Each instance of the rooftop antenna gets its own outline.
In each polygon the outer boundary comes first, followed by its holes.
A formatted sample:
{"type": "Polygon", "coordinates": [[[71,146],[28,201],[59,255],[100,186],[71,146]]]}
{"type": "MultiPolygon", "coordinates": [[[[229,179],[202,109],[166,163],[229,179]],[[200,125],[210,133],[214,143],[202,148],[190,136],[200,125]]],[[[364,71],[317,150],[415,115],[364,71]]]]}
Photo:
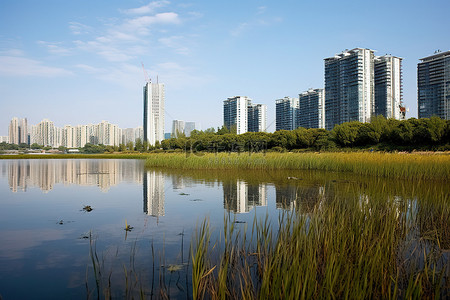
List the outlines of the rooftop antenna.
{"type": "Polygon", "coordinates": [[[157,74],[157,85],[159,83],[159,79],[157,74]]]}
{"type": "Polygon", "coordinates": [[[144,65],[141,61],[142,68],[144,73],[145,82],[147,83],[151,83],[151,80],[150,80],[146,71],[144,67],[144,65]]]}

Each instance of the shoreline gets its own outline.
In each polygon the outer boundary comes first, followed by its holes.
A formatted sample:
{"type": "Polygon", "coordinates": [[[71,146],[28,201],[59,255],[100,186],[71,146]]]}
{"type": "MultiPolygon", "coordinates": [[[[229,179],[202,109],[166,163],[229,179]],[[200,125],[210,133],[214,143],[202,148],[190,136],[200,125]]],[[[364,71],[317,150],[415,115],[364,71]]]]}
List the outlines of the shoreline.
{"type": "Polygon", "coordinates": [[[175,169],[230,170],[296,170],[317,170],[354,173],[360,175],[367,175],[388,178],[393,178],[446,181],[450,180],[450,153],[446,152],[393,153],[375,152],[312,152],[294,153],[290,152],[282,153],[273,152],[263,153],[202,153],[189,153],[175,152],[169,153],[134,153],[124,154],[120,153],[100,154],[32,154],[10,155],[0,155],[0,159],[144,159],[146,167],[153,167],[175,169]]]}

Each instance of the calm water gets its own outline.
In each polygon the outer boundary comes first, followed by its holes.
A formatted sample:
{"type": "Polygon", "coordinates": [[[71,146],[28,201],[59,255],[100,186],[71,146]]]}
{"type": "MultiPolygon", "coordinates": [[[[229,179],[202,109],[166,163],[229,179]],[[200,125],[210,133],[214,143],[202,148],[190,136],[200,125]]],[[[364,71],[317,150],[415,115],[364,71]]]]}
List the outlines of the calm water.
{"type": "MultiPolygon", "coordinates": [[[[189,263],[189,246],[197,224],[208,217],[217,239],[225,217],[235,218],[237,226],[247,227],[255,217],[268,215],[275,225],[280,212],[293,209],[306,214],[323,199],[343,195],[355,195],[365,202],[376,196],[397,198],[409,202],[412,212],[417,209],[417,201],[435,195],[449,195],[449,186],[440,183],[397,181],[366,178],[335,173],[289,171],[267,172],[249,172],[146,170],[140,160],[0,160],[0,296],[4,299],[64,299],[97,298],[97,282],[111,282],[112,297],[124,298],[125,279],[146,284],[145,295],[149,297],[163,284],[173,297],[189,294],[189,279],[184,271],[189,263]],[[125,223],[133,227],[132,231],[124,231],[125,223]],[[82,210],[87,204],[94,209],[90,212],[82,210]],[[89,252],[94,254],[94,264],[89,252]]],[[[130,285],[134,292],[139,291],[139,285],[130,285]]]]}

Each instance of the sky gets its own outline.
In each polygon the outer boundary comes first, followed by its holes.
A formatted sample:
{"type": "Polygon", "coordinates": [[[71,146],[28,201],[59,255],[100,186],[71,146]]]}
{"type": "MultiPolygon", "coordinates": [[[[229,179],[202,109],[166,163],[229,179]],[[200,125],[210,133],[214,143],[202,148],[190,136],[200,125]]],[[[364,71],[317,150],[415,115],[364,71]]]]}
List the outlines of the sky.
{"type": "Polygon", "coordinates": [[[268,108],[268,131],[275,131],[275,100],[287,96],[294,97],[310,88],[324,88],[324,59],[348,49],[359,47],[373,49],[376,55],[389,54],[403,58],[403,102],[409,110],[406,117],[417,117],[417,64],[421,58],[431,55],[437,50],[450,51],[450,0],[406,1],[348,1],[317,0],[277,1],[251,0],[205,1],[77,0],[68,1],[52,0],[0,0],[0,135],[7,135],[9,122],[14,117],[27,118],[30,125],[39,123],[44,118],[50,119],[57,126],[98,123],[105,120],[122,128],[142,126],[143,104],[143,88],[146,76],[165,85],[165,132],[170,132],[173,119],[200,122],[202,130],[223,125],[223,100],[233,96],[248,96],[256,103],[266,104],[268,108]]]}

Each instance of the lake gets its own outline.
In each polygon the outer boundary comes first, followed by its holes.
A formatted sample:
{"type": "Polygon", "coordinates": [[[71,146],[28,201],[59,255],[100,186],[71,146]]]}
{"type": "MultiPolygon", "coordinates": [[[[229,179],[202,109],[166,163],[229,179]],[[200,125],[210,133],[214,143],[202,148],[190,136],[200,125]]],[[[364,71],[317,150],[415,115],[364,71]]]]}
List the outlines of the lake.
{"type": "MultiPolygon", "coordinates": [[[[447,200],[450,193],[450,185],[440,182],[416,182],[363,177],[350,174],[304,171],[202,171],[145,169],[143,160],[89,159],[37,159],[33,160],[0,160],[0,296],[4,299],[59,299],[104,298],[106,294],[118,299],[130,296],[159,297],[162,290],[173,298],[191,296],[190,261],[190,244],[199,225],[205,219],[209,220],[213,241],[221,241],[225,217],[244,231],[249,231],[255,218],[266,218],[277,226],[280,214],[293,211],[306,215],[330,199],[356,197],[361,205],[378,196],[406,203],[409,218],[416,218],[422,202],[439,195],[447,200]]],[[[443,245],[447,252],[440,260],[440,265],[448,265],[448,245],[443,245]]],[[[442,240],[448,243],[448,230],[442,240]]],[[[420,239],[420,232],[410,238],[420,239]]],[[[405,257],[416,255],[409,253],[405,257]]]]}

